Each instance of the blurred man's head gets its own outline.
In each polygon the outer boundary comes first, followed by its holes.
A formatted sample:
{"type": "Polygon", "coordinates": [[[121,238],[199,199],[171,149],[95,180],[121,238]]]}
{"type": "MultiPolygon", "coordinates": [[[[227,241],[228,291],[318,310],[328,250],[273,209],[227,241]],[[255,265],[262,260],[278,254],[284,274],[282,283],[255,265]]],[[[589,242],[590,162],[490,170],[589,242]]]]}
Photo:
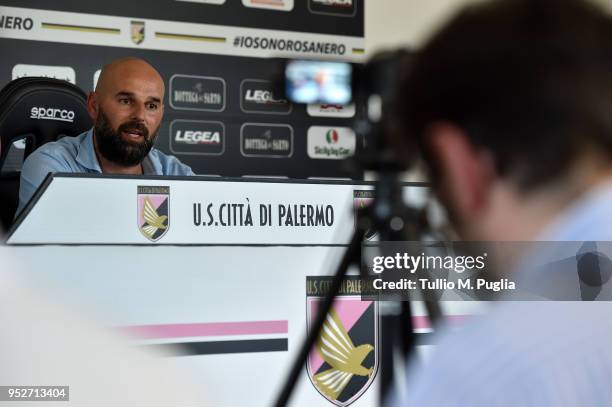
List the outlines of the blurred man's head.
{"type": "Polygon", "coordinates": [[[88,108],[94,123],[94,134],[97,153],[106,160],[120,166],[129,167],[140,164],[152,148],[163,114],[164,83],[159,73],[144,60],[133,58],[126,58],[114,61],[104,67],[100,75],[95,91],[89,95],[88,108]]]}
{"type": "Polygon", "coordinates": [[[416,140],[416,144],[406,143],[407,151],[420,150],[427,159],[434,183],[458,230],[465,238],[488,239],[533,239],[553,216],[588,189],[612,175],[612,19],[589,3],[576,0],[501,0],[473,6],[462,12],[431,40],[418,57],[410,76],[400,91],[405,100],[399,112],[407,128],[407,139],[416,140]]]}

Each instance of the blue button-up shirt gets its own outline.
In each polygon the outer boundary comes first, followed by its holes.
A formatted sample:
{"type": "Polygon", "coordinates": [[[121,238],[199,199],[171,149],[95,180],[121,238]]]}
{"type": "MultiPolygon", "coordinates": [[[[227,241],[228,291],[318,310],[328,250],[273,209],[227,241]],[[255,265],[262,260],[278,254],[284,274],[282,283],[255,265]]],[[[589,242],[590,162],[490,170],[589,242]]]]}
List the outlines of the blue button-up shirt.
{"type": "MultiPolygon", "coordinates": [[[[413,359],[407,387],[401,386],[393,406],[437,407],[546,406],[562,407],[587,406],[612,406],[612,318],[612,301],[579,302],[567,301],[534,301],[530,302],[505,302],[497,304],[486,316],[474,318],[459,330],[444,329],[439,336],[438,346],[423,370],[417,361],[413,359]]],[[[601,242],[612,241],[612,182],[608,182],[590,193],[566,211],[538,237],[540,241],[576,241],[601,242]]]]}
{"type": "MultiPolygon", "coordinates": [[[[22,210],[49,172],[84,173],[103,173],[95,153],[93,141],[93,130],[91,129],[75,137],[64,137],[55,142],[45,144],[33,152],[25,161],[22,168],[20,184],[18,214],[22,210]]],[[[186,176],[195,175],[190,167],[180,162],[176,157],[166,155],[158,150],[153,148],[142,163],[144,175],[163,175],[186,176]]]]}

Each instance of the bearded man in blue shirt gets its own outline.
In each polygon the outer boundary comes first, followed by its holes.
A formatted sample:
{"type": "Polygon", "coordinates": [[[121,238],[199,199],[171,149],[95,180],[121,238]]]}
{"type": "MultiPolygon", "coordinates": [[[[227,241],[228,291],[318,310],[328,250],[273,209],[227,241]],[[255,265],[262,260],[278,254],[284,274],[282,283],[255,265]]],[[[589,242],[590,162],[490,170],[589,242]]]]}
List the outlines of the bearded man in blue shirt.
{"type": "Polygon", "coordinates": [[[181,163],[176,157],[166,155],[153,147],[164,112],[164,82],[159,73],[144,60],[135,58],[124,58],[112,62],[103,68],[94,92],[89,93],[87,104],[88,111],[95,127],[76,137],[64,137],[55,142],[45,144],[32,153],[24,163],[21,175],[18,212],[19,214],[49,172],[92,173],[142,175],[195,175],[189,166],[181,163]]]}

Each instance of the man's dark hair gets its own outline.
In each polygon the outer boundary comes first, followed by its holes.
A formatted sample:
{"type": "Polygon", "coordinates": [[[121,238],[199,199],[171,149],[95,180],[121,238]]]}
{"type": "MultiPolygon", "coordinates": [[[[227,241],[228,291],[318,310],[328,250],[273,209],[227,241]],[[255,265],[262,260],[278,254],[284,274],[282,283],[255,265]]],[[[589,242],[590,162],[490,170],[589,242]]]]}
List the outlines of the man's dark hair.
{"type": "MultiPolygon", "coordinates": [[[[612,21],[609,16],[590,3],[577,0],[498,0],[469,7],[459,14],[425,46],[410,69],[409,77],[400,87],[399,119],[405,125],[403,138],[418,142],[403,144],[409,148],[419,146],[427,158],[426,129],[434,122],[449,122],[464,130],[472,145],[492,151],[498,175],[511,178],[524,190],[532,189],[563,175],[575,159],[587,149],[594,149],[612,157],[612,21]]],[[[435,163],[430,163],[432,168],[435,176],[435,163]]]]}

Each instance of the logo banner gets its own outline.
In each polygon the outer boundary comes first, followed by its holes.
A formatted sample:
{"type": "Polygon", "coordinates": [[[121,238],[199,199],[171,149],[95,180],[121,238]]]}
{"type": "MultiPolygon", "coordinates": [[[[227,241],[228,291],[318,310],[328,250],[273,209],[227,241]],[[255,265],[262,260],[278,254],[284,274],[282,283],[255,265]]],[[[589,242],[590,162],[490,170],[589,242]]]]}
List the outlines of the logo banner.
{"type": "MultiPolygon", "coordinates": [[[[307,360],[307,372],[310,380],[318,392],[330,402],[338,406],[348,406],[364,394],[372,383],[377,373],[379,362],[378,358],[379,338],[378,304],[373,301],[361,301],[361,282],[358,277],[348,277],[344,282],[331,310],[326,317],[321,334],[307,360]]],[[[331,277],[307,277],[306,288],[307,329],[310,330],[325,296],[331,284],[331,277]]]]}
{"type": "Polygon", "coordinates": [[[162,238],[167,232],[170,226],[169,211],[170,188],[166,186],[138,186],[137,200],[138,204],[138,227],[141,233],[150,241],[155,242],[162,238]]]}

